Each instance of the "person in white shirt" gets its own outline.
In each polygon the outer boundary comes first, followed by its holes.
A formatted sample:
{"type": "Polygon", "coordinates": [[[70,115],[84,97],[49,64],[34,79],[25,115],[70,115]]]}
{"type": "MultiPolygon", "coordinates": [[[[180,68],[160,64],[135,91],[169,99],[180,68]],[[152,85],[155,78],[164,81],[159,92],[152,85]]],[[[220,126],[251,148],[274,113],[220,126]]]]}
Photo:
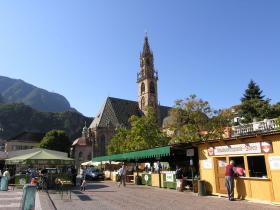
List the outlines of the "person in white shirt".
{"type": "Polygon", "coordinates": [[[124,163],[123,164],[119,171],[120,181],[118,187],[119,185],[119,188],[122,183],[125,188],[126,184],[126,167],[124,163]]]}

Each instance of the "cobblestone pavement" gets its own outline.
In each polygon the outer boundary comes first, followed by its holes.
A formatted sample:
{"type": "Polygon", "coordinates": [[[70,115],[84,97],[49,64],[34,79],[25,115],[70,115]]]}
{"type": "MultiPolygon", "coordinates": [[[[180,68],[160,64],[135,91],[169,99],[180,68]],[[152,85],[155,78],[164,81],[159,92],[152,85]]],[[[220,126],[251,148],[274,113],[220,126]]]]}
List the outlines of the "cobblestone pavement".
{"type": "Polygon", "coordinates": [[[215,209],[261,210],[267,210],[280,209],[279,207],[266,204],[262,204],[245,201],[229,201],[225,198],[221,198],[214,196],[210,196],[200,197],[191,192],[178,192],[174,190],[154,188],[145,186],[127,185],[127,187],[117,187],[116,183],[112,182],[97,182],[99,183],[88,184],[86,192],[81,192],[77,189],[72,191],[72,200],[68,199],[65,194],[62,200],[60,194],[56,193],[50,193],[50,197],[58,210],[85,210],[89,209],[108,210],[135,210],[139,209],[144,210],[180,210],[184,209],[197,210],[201,209],[206,210],[215,209]]]}
{"type": "Polygon", "coordinates": [[[17,210],[19,209],[22,197],[22,190],[18,191],[18,190],[13,191],[10,190],[6,191],[0,191],[0,210],[17,210]]]}

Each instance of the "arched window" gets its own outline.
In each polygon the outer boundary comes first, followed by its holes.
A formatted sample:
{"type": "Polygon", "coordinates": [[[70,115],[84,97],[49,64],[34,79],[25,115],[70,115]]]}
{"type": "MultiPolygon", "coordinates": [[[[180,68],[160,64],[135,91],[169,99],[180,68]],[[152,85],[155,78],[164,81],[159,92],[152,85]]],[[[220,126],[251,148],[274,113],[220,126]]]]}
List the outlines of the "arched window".
{"type": "Polygon", "coordinates": [[[145,98],[143,96],[141,99],[141,108],[142,110],[145,106],[145,98]]]}
{"type": "Polygon", "coordinates": [[[88,154],[87,160],[91,160],[92,157],[91,152],[88,154]]]}
{"type": "Polygon", "coordinates": [[[141,87],[141,94],[145,93],[145,86],[144,82],[142,82],[141,87]]]}
{"type": "Polygon", "coordinates": [[[155,93],[155,89],[154,84],[151,80],[150,85],[150,93],[155,93]]]}

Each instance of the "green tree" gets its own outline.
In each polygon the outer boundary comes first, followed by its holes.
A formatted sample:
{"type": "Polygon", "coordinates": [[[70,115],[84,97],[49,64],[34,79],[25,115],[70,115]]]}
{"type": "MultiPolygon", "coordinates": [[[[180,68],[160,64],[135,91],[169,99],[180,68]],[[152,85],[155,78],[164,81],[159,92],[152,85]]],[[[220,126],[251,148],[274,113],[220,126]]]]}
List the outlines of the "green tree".
{"type": "Polygon", "coordinates": [[[124,152],[126,149],[126,145],[127,139],[129,132],[130,131],[124,128],[118,128],[115,135],[112,138],[110,142],[110,143],[107,148],[108,154],[118,154],[124,152]]]}
{"type": "Polygon", "coordinates": [[[43,139],[42,140],[39,145],[40,148],[42,148],[59,151],[65,152],[69,152],[69,151],[71,144],[68,137],[65,132],[66,131],[60,130],[52,130],[48,132],[47,132],[43,139]]]}
{"type": "Polygon", "coordinates": [[[280,116],[280,102],[277,103],[273,105],[272,106],[272,116],[273,118],[278,117],[280,116]]]}
{"type": "Polygon", "coordinates": [[[262,120],[266,118],[270,118],[274,117],[273,110],[270,104],[270,99],[264,99],[264,97],[262,94],[263,91],[260,88],[255,82],[251,80],[248,85],[248,87],[245,91],[244,95],[241,99],[240,111],[239,114],[244,118],[243,121],[244,123],[248,123],[253,121],[254,119],[258,120],[262,120]]]}
{"type": "Polygon", "coordinates": [[[211,108],[208,102],[197,98],[196,95],[192,95],[184,100],[177,100],[175,103],[175,107],[171,110],[169,115],[173,120],[172,124],[169,129],[171,130],[173,134],[170,143],[186,142],[201,141],[205,141],[210,139],[221,138],[223,137],[225,127],[231,124],[232,114],[229,110],[215,110],[211,108]]]}
{"type": "Polygon", "coordinates": [[[153,148],[159,146],[167,145],[168,141],[167,137],[164,134],[161,130],[159,125],[157,121],[156,115],[153,108],[149,107],[147,110],[147,114],[144,116],[138,117],[140,116],[132,116],[129,120],[131,127],[130,129],[123,129],[125,128],[118,129],[107,148],[109,154],[113,154],[126,152],[145,149],[153,148]]]}
{"type": "Polygon", "coordinates": [[[264,97],[262,94],[263,91],[260,88],[253,80],[250,80],[250,81],[247,88],[244,93],[242,98],[241,99],[242,102],[250,100],[260,100],[262,101],[264,97]]]}
{"type": "Polygon", "coordinates": [[[279,127],[278,130],[280,130],[280,116],[278,117],[276,122],[279,127]]]}

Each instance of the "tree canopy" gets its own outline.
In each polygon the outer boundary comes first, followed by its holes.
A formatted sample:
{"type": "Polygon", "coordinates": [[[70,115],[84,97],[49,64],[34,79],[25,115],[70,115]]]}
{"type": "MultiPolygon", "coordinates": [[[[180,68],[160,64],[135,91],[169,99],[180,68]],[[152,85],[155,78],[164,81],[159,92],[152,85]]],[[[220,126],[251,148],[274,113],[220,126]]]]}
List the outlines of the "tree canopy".
{"type": "Polygon", "coordinates": [[[225,127],[229,125],[231,121],[232,115],[231,111],[227,110],[215,110],[210,106],[208,102],[197,98],[196,95],[192,95],[184,100],[178,100],[175,102],[175,106],[170,112],[170,116],[173,120],[169,128],[172,132],[172,138],[170,143],[186,142],[199,141],[205,141],[209,139],[222,138],[224,133],[225,127]]]}
{"type": "Polygon", "coordinates": [[[42,140],[39,145],[40,148],[42,148],[59,151],[65,152],[69,152],[69,151],[71,144],[68,137],[65,132],[66,131],[60,130],[52,130],[48,132],[47,132],[42,140]]]}
{"type": "Polygon", "coordinates": [[[242,122],[246,123],[250,123],[251,122],[255,119],[256,120],[262,120],[266,118],[273,118],[279,116],[280,112],[280,109],[279,105],[271,105],[270,103],[270,99],[264,99],[264,95],[262,95],[262,91],[258,85],[252,80],[248,83],[248,87],[245,91],[244,95],[241,99],[240,111],[239,113],[243,120],[242,122]]]}
{"type": "Polygon", "coordinates": [[[252,100],[258,100],[262,101],[264,97],[264,95],[262,95],[262,91],[263,92],[257,84],[252,80],[250,80],[250,81],[247,88],[244,93],[242,98],[241,99],[242,102],[252,100]]]}
{"type": "Polygon", "coordinates": [[[157,146],[163,146],[168,144],[167,138],[161,130],[157,120],[155,112],[153,108],[149,107],[147,110],[147,114],[143,116],[132,116],[129,120],[131,127],[130,129],[122,128],[117,129],[116,133],[111,140],[110,144],[109,144],[107,149],[109,154],[114,154],[132,151],[153,148],[157,146]]]}

